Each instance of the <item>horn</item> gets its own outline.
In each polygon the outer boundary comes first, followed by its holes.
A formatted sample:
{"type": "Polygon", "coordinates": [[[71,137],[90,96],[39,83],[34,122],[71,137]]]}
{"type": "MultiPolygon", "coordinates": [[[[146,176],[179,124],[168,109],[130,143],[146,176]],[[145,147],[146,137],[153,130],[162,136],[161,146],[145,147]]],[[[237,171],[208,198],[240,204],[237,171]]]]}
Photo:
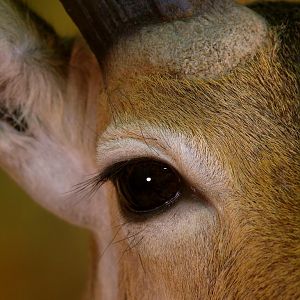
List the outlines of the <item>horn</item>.
{"type": "Polygon", "coordinates": [[[178,19],[188,18],[211,9],[218,6],[222,6],[234,1],[224,0],[60,0],[67,12],[78,27],[82,34],[97,57],[105,52],[118,37],[124,33],[132,31],[135,27],[144,25],[170,21],[178,19]]]}
{"type": "Polygon", "coordinates": [[[117,82],[137,75],[163,72],[177,76],[218,77],[225,73],[255,54],[262,44],[266,43],[268,28],[266,21],[252,10],[238,4],[233,0],[60,0],[71,17],[76,23],[99,62],[103,70],[107,83],[117,82]]]}

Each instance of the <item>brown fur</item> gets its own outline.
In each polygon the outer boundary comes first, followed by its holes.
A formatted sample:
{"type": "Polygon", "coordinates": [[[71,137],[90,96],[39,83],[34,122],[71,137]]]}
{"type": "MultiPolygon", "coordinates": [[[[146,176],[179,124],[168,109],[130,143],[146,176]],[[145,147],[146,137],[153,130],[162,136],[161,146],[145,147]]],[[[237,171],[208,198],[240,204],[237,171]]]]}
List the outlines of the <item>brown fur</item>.
{"type": "MultiPolygon", "coordinates": [[[[142,258],[146,274],[131,276],[132,263],[128,265],[124,258],[124,292],[128,299],[156,299],[157,282],[161,280],[168,285],[165,289],[174,293],[165,295],[166,299],[191,299],[298,299],[300,295],[300,228],[300,188],[299,184],[300,172],[299,133],[300,122],[299,113],[300,109],[298,61],[294,61],[299,52],[299,27],[295,29],[293,21],[283,29],[279,27],[274,28],[271,41],[257,56],[246,65],[236,69],[225,77],[217,80],[180,80],[160,74],[149,77],[136,79],[111,94],[109,101],[116,126],[121,128],[125,124],[137,124],[141,131],[141,137],[148,137],[147,127],[167,128],[171,132],[180,132],[191,140],[205,139],[209,146],[209,151],[216,155],[233,180],[226,188],[230,191],[228,198],[219,200],[215,208],[218,212],[217,222],[212,225],[212,230],[207,230],[205,236],[194,236],[195,240],[186,241],[184,236],[174,241],[174,246],[166,247],[160,231],[156,229],[157,238],[148,240],[147,233],[140,234],[144,239],[135,249],[141,258],[136,257],[135,265],[142,258]],[[146,250],[152,242],[160,243],[162,251],[158,256],[152,257],[152,252],[146,250]],[[150,296],[145,291],[145,286],[151,291],[150,296]]],[[[146,225],[151,228],[151,220],[146,225]]]]}

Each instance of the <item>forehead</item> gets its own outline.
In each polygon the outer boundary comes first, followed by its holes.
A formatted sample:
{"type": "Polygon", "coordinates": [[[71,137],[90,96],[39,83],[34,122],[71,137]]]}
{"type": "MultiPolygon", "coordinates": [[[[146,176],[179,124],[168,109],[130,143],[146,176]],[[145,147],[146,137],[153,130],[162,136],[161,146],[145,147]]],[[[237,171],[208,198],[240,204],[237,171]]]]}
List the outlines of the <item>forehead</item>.
{"type": "Polygon", "coordinates": [[[291,74],[272,53],[272,51],[262,51],[245,66],[241,66],[223,78],[215,80],[191,79],[177,79],[171,76],[154,75],[150,77],[140,77],[129,80],[109,93],[109,105],[111,113],[111,121],[119,127],[126,127],[126,124],[136,124],[142,129],[147,125],[166,128],[183,134],[188,137],[202,136],[208,140],[217,139],[221,142],[227,135],[245,140],[254,139],[258,136],[274,133],[279,129],[290,131],[288,127],[296,122],[295,118],[298,114],[299,100],[295,75],[291,74]]]}
{"type": "MultiPolygon", "coordinates": [[[[210,153],[222,164],[231,177],[239,181],[243,178],[245,186],[249,185],[249,180],[254,177],[259,182],[268,167],[270,178],[277,169],[294,169],[290,173],[298,170],[293,167],[296,158],[293,153],[297,152],[299,138],[297,134],[299,126],[299,104],[298,85],[296,75],[289,70],[271,46],[272,48],[264,49],[244,65],[237,68],[229,74],[221,78],[213,80],[194,79],[181,79],[159,74],[131,79],[121,83],[118,87],[108,93],[108,102],[111,117],[109,127],[117,128],[123,132],[119,139],[129,136],[132,128],[138,128],[134,137],[149,143],[145,137],[164,142],[164,135],[160,132],[169,132],[182,135],[185,140],[193,140],[194,151],[198,153],[196,157],[210,153]],[[203,141],[205,142],[207,152],[203,152],[203,141]],[[150,132],[147,128],[155,128],[150,132]],[[241,175],[235,177],[236,172],[241,175]]],[[[175,143],[182,143],[178,139],[175,143]]],[[[177,157],[178,161],[183,158],[177,157]]]]}
{"type": "Polygon", "coordinates": [[[277,12],[275,20],[269,6],[259,5],[252,7],[264,15],[270,24],[275,25],[270,31],[266,43],[255,56],[242,63],[229,73],[220,78],[210,80],[194,77],[190,79],[186,76],[160,73],[149,76],[141,76],[137,75],[133,78],[124,78],[108,89],[108,101],[112,123],[122,128],[128,124],[137,124],[142,130],[147,125],[159,128],[164,128],[181,133],[188,137],[196,137],[200,136],[215,144],[215,140],[220,144],[225,139],[227,144],[233,139],[237,139],[240,143],[261,144],[256,140],[268,135],[268,140],[280,140],[290,136],[295,139],[295,134],[299,128],[299,122],[300,98],[298,89],[299,85],[299,62],[298,55],[300,47],[299,40],[300,35],[298,23],[299,8],[292,6],[274,7],[277,12]]]}

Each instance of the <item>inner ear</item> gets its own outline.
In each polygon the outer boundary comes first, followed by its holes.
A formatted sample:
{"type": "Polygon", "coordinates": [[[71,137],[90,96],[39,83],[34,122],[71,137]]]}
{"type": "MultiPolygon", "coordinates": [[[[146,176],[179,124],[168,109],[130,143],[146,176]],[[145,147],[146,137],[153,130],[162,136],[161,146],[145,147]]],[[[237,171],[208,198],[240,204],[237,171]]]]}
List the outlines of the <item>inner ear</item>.
{"type": "Polygon", "coordinates": [[[28,124],[24,116],[23,116],[20,108],[14,109],[13,111],[9,111],[8,109],[4,107],[0,107],[0,121],[2,121],[6,123],[16,130],[17,132],[22,133],[26,133],[28,129],[28,124]]]}

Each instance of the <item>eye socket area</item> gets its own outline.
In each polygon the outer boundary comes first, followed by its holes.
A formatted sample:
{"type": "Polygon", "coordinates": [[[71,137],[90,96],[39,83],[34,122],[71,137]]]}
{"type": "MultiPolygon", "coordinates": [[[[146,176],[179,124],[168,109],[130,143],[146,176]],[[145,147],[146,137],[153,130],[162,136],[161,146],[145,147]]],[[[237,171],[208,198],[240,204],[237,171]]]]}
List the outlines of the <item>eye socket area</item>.
{"type": "Polygon", "coordinates": [[[137,214],[144,214],[154,212],[158,212],[165,209],[175,203],[177,199],[181,196],[183,189],[183,180],[179,173],[174,168],[163,162],[157,160],[146,158],[139,158],[114,164],[108,171],[111,174],[107,176],[114,184],[119,194],[120,204],[125,211],[137,214]]]}

